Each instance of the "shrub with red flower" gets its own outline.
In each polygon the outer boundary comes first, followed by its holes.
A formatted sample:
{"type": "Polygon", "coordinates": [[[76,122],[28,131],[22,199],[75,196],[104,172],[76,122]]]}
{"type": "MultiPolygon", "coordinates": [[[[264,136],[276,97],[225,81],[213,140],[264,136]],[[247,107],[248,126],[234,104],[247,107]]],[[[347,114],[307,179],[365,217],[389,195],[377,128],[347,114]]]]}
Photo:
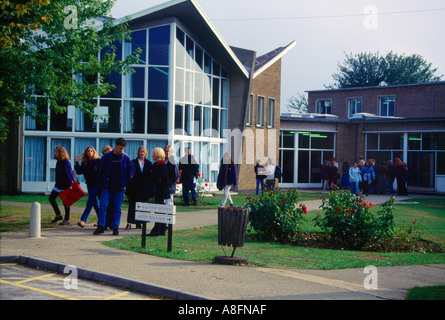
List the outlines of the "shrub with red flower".
{"type": "Polygon", "coordinates": [[[380,210],[375,214],[370,210],[375,206],[371,203],[364,200],[363,196],[356,196],[345,190],[340,192],[331,191],[329,199],[323,199],[322,209],[324,214],[318,215],[314,218],[316,226],[320,227],[325,232],[330,234],[332,239],[347,243],[354,248],[361,248],[371,241],[392,237],[394,230],[394,206],[393,208],[394,198],[392,198],[383,204],[380,210]]]}
{"type": "Polygon", "coordinates": [[[304,215],[307,211],[307,207],[298,203],[299,194],[297,190],[283,191],[279,189],[274,191],[264,193],[253,198],[251,197],[246,198],[247,201],[246,206],[250,209],[249,222],[249,227],[257,232],[260,237],[267,241],[273,240],[288,241],[294,239],[301,230],[304,219],[304,215]]]}

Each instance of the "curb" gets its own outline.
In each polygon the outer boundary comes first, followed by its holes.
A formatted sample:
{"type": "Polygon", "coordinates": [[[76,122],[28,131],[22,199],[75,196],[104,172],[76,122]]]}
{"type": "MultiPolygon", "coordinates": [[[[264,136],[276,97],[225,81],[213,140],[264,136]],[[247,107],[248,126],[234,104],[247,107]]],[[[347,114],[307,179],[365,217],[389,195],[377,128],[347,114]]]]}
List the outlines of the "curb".
{"type": "MultiPolygon", "coordinates": [[[[105,273],[97,272],[92,270],[76,267],[78,277],[87,280],[99,282],[137,292],[154,295],[173,300],[212,300],[209,298],[172,289],[138,281],[128,279],[105,273]]],[[[68,265],[56,262],[18,255],[20,256],[0,256],[0,263],[17,263],[31,267],[43,269],[63,274],[65,269],[68,265]]]]}

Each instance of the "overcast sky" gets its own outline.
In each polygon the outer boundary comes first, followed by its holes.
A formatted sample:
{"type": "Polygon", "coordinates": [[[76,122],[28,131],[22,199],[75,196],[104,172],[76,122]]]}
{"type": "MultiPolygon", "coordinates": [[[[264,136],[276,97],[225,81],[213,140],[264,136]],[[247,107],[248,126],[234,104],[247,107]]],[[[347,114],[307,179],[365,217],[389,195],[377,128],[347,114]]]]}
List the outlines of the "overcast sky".
{"type": "MultiPolygon", "coordinates": [[[[337,63],[343,61],[346,53],[372,52],[384,55],[391,51],[398,54],[420,54],[438,70],[435,75],[445,75],[445,1],[438,0],[283,0],[197,0],[197,2],[214,25],[228,45],[244,48],[256,51],[258,56],[296,40],[296,46],[282,58],[282,82],[281,111],[286,112],[287,99],[309,90],[318,90],[333,82],[332,74],[337,72],[337,63]]],[[[111,14],[116,19],[169,1],[163,0],[117,0],[111,14]]]]}

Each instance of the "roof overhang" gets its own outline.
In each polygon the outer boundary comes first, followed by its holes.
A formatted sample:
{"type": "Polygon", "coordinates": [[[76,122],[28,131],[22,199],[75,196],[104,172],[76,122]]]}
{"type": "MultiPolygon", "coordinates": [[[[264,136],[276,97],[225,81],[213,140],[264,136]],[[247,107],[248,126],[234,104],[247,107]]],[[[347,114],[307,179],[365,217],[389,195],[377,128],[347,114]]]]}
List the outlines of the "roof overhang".
{"type": "MultiPolygon", "coordinates": [[[[175,18],[185,25],[190,31],[199,36],[202,40],[210,45],[205,49],[220,63],[230,72],[234,72],[241,73],[245,78],[249,78],[249,73],[239,60],[227,43],[225,41],[195,0],[174,0],[152,7],[130,15],[130,19],[129,23],[145,20],[158,20],[170,18],[175,18]]],[[[116,24],[126,22],[125,18],[116,19],[116,24]]]]}
{"type": "Polygon", "coordinates": [[[254,78],[255,78],[281,58],[296,45],[296,41],[294,39],[294,41],[287,45],[288,46],[278,48],[264,55],[257,58],[257,62],[258,61],[262,59],[263,61],[257,64],[253,77],[254,78]]]}

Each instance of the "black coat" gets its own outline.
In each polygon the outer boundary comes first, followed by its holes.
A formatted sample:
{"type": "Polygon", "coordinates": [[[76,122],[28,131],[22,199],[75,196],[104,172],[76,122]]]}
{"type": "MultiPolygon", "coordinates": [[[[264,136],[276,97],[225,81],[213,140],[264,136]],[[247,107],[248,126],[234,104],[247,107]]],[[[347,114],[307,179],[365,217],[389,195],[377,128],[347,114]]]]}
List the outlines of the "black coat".
{"type": "Polygon", "coordinates": [[[129,183],[127,187],[126,192],[127,196],[132,200],[142,201],[146,201],[155,195],[155,188],[154,184],[150,178],[150,168],[152,167],[152,163],[146,159],[144,161],[144,167],[142,172],[137,158],[132,161],[135,167],[135,173],[129,183]]]}
{"type": "Polygon", "coordinates": [[[150,168],[150,179],[155,186],[156,186],[155,203],[162,204],[164,203],[164,200],[170,198],[170,194],[168,186],[168,173],[167,166],[164,161],[159,162],[154,162],[150,168]]]}

